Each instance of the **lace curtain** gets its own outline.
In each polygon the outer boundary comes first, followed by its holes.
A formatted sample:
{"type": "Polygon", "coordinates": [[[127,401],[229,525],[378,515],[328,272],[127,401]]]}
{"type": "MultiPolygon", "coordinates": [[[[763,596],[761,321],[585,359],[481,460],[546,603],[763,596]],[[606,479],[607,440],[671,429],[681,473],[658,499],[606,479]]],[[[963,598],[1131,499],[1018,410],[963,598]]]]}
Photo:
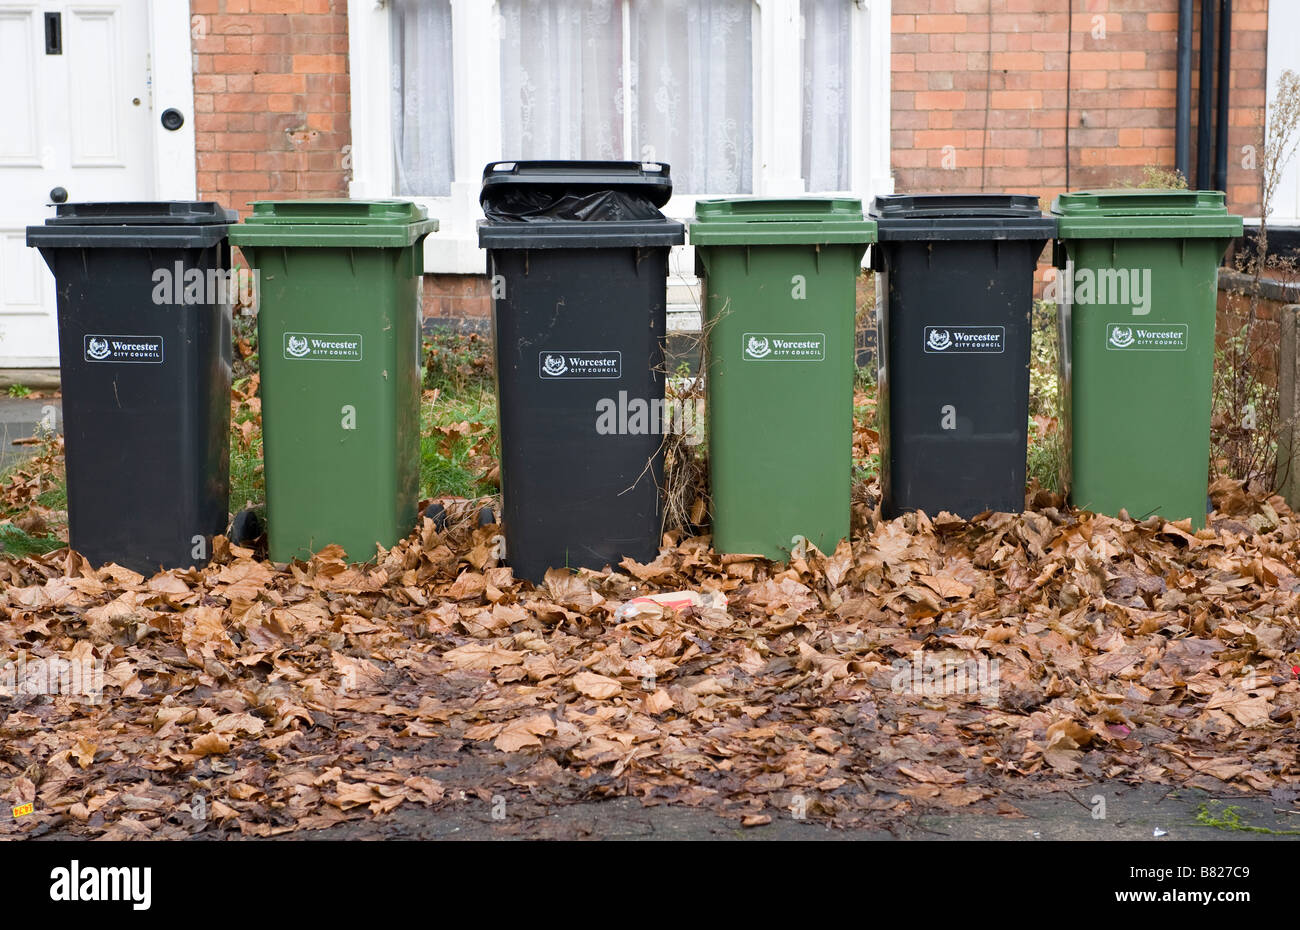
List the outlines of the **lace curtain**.
{"type": "Polygon", "coordinates": [[[851,185],[850,144],[852,58],[851,29],[851,3],[846,0],[801,0],[801,15],[803,26],[803,77],[802,174],[808,191],[848,191],[851,185]]]}
{"type": "MultiPolygon", "coordinates": [[[[614,159],[659,160],[671,163],[676,192],[717,196],[754,192],[754,0],[500,0],[502,159],[614,159]],[[625,34],[632,68],[623,74],[625,34]]],[[[397,194],[435,196],[448,194],[453,176],[452,21],[450,0],[391,0],[393,128],[397,194]]],[[[850,187],[851,0],[801,0],[803,74],[777,75],[778,80],[801,80],[803,86],[802,171],[809,191],[844,191],[850,187]]]]}
{"type": "Polygon", "coordinates": [[[501,0],[502,159],[624,159],[622,88],[623,0],[501,0]]]}
{"type": "Polygon", "coordinates": [[[623,75],[624,0],[502,0],[502,55],[503,157],[508,158],[604,158],[666,161],[672,165],[675,190],[686,193],[738,193],[752,191],[752,0],[634,0],[627,5],[632,74],[623,75]],[[631,105],[631,138],[626,140],[625,99],[631,105]]]}
{"type": "Polygon", "coordinates": [[[675,190],[687,194],[732,194],[753,192],[753,69],[752,0],[638,0],[632,3],[631,36],[635,73],[632,93],[634,144],[638,159],[664,161],[671,165],[675,190]]]}
{"type": "Polygon", "coordinates": [[[393,146],[395,166],[395,192],[401,195],[440,196],[449,194],[454,165],[453,148],[452,29],[450,0],[391,0],[391,67],[393,146]]]}

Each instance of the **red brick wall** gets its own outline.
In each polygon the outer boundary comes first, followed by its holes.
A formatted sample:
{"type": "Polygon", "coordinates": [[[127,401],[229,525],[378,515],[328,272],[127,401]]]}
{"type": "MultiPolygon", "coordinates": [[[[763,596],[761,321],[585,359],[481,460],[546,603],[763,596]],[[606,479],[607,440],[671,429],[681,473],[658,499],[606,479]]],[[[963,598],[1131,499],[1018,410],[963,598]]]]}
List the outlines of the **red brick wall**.
{"type": "MultiPolygon", "coordinates": [[[[892,151],[898,190],[1011,189],[1041,194],[1045,201],[1065,187],[1106,186],[1139,176],[1144,165],[1172,168],[1177,0],[1075,0],[1072,35],[1068,0],[894,0],[892,151]],[[1104,38],[1092,35],[1099,21],[1105,25],[1104,38]]],[[[247,201],[263,197],[334,196],[346,194],[345,148],[350,143],[346,0],[190,0],[195,20],[195,116],[199,193],[245,212],[247,201]]],[[[1228,194],[1235,211],[1258,213],[1259,173],[1241,166],[1241,146],[1260,144],[1263,120],[1267,0],[1235,0],[1228,194]]]]}
{"type": "MultiPolygon", "coordinates": [[[[1073,0],[1073,23],[1068,13],[1072,0],[893,0],[892,159],[897,190],[1007,190],[1039,194],[1045,209],[1061,190],[1114,185],[1140,176],[1143,166],[1174,167],[1176,0],[1073,0]],[[1105,36],[1092,35],[1098,22],[1104,24],[1105,36]]],[[[194,19],[195,117],[199,194],[246,213],[248,201],[265,198],[347,196],[346,151],[350,143],[346,0],[190,0],[194,19]]],[[[1258,215],[1259,172],[1242,167],[1242,145],[1262,146],[1267,0],[1235,0],[1228,186],[1232,210],[1258,215]]],[[[464,318],[486,314],[485,283],[476,277],[428,276],[425,289],[426,315],[464,318]]]]}
{"type": "Polygon", "coordinates": [[[423,303],[424,317],[432,319],[486,319],[491,314],[491,300],[489,283],[486,275],[428,274],[424,278],[423,303]]]}
{"type": "Polygon", "coordinates": [[[213,199],[246,214],[248,201],[259,199],[347,196],[346,151],[350,141],[346,0],[191,0],[195,82],[195,119],[198,196],[213,199]]]}
{"type": "MultiPolygon", "coordinates": [[[[1073,0],[1073,23],[1069,14],[1071,0],[893,0],[892,157],[897,190],[1008,190],[1039,194],[1046,208],[1061,190],[1111,186],[1141,176],[1144,165],[1174,168],[1177,0],[1073,0]]],[[[1228,192],[1233,211],[1258,215],[1259,172],[1242,167],[1242,145],[1262,147],[1267,0],[1235,0],[1233,26],[1228,192]]],[[[1192,139],[1194,180],[1196,97],[1193,90],[1192,139]]]]}

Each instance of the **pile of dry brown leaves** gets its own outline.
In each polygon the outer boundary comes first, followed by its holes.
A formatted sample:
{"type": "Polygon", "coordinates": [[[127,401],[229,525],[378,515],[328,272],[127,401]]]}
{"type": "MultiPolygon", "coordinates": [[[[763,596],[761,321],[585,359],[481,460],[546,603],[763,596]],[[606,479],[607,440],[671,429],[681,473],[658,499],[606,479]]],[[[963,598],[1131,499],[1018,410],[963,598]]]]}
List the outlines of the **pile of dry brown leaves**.
{"type": "Polygon", "coordinates": [[[1227,483],[1218,486],[1212,528],[1111,519],[1046,507],[1020,515],[878,521],[859,504],[855,541],[784,565],[712,552],[706,540],[670,538],[653,564],[626,563],[613,572],[551,573],[541,588],[518,582],[494,561],[493,529],[456,524],[441,534],[427,519],[409,539],[366,565],[349,565],[335,546],[306,562],[277,567],[223,541],[210,567],[143,576],[113,565],[97,570],[69,551],[0,563],[0,795],[6,799],[0,833],[176,838],[200,831],[266,836],[386,815],[400,805],[443,805],[502,796],[550,804],[612,796],[711,808],[755,825],[798,803],[809,818],[844,825],[886,821],[927,806],[998,806],[1001,792],[1105,778],[1246,791],[1292,790],[1300,779],[1295,722],[1300,705],[1297,552],[1300,524],[1278,499],[1253,502],[1227,483]],[[725,591],[727,608],[617,615],[617,607],[639,594],[676,589],[725,591]],[[41,693],[40,674],[79,663],[102,669],[102,694],[41,693]],[[34,813],[12,819],[7,808],[34,801],[34,813]],[[199,797],[207,818],[192,816],[199,797]]]}

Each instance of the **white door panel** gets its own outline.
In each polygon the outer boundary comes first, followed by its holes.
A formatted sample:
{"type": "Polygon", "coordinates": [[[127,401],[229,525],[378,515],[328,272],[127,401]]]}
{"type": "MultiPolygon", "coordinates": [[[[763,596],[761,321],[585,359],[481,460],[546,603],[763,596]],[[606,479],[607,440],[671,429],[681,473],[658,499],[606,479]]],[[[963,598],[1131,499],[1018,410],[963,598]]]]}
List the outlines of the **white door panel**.
{"type": "Polygon", "coordinates": [[[0,134],[0,167],[39,167],[42,147],[39,117],[40,112],[35,76],[42,34],[40,16],[35,8],[0,8],[0,87],[4,88],[5,133],[0,134]]]}

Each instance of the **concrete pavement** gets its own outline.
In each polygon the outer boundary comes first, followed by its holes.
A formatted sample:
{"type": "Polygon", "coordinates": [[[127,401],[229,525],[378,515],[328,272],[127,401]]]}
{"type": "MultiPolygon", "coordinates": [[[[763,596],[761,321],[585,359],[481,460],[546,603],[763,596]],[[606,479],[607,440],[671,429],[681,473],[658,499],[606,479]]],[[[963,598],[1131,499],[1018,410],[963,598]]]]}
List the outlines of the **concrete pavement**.
{"type": "Polygon", "coordinates": [[[19,398],[0,396],[0,472],[33,455],[36,445],[14,445],[15,440],[30,438],[36,435],[38,425],[51,417],[51,410],[56,430],[61,432],[63,427],[61,405],[61,398],[19,398]]]}

